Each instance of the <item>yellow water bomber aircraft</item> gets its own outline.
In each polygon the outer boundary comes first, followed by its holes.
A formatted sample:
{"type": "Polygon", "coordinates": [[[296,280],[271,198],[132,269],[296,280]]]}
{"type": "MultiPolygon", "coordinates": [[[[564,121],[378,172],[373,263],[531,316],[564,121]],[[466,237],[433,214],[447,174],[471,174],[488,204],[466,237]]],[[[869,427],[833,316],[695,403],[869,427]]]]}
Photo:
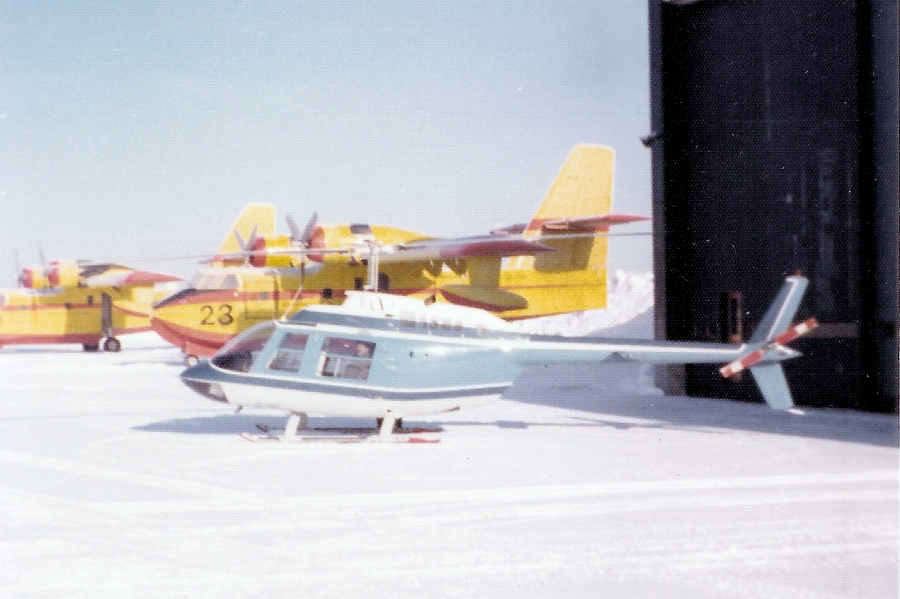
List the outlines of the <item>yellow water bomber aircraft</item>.
{"type": "Polygon", "coordinates": [[[183,350],[189,363],[195,363],[198,356],[211,356],[237,334],[262,321],[286,317],[311,304],[341,304],[349,291],[366,289],[483,309],[507,321],[606,307],[606,268],[609,226],[647,220],[643,217],[611,214],[614,150],[602,146],[580,145],[575,147],[534,217],[527,223],[498,229],[487,235],[442,240],[402,229],[368,224],[320,225],[315,213],[302,231],[288,215],[289,236],[275,236],[275,215],[273,206],[248,205],[209,266],[201,270],[188,288],[156,304],[150,322],[159,335],[183,350]]]}
{"type": "Polygon", "coordinates": [[[164,274],[138,270],[115,264],[101,264],[85,261],[56,261],[45,267],[31,267],[22,269],[18,278],[19,289],[0,290],[0,345],[80,343],[86,351],[119,351],[122,345],[116,336],[150,330],[149,314],[152,303],[172,294],[178,288],[181,279],[164,274]]]}

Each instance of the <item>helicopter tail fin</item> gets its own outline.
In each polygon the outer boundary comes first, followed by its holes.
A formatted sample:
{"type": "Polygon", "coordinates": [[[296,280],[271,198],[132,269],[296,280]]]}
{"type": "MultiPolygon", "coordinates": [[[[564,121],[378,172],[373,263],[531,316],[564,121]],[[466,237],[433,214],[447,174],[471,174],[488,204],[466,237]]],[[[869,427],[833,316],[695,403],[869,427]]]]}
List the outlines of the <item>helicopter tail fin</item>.
{"type": "Polygon", "coordinates": [[[750,340],[751,343],[767,343],[772,341],[783,331],[789,327],[795,316],[808,284],[808,279],[800,276],[787,277],[778,295],[760,322],[750,340]]]}

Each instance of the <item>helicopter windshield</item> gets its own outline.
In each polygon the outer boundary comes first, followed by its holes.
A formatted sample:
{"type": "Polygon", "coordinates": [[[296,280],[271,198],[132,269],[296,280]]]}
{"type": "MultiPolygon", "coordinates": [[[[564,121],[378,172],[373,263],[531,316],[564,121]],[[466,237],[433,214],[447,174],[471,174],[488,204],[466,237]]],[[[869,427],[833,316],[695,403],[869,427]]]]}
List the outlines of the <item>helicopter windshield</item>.
{"type": "Polygon", "coordinates": [[[211,360],[212,364],[220,368],[236,372],[248,372],[262,349],[275,331],[276,326],[272,321],[258,324],[240,335],[224,346],[211,360]]]}

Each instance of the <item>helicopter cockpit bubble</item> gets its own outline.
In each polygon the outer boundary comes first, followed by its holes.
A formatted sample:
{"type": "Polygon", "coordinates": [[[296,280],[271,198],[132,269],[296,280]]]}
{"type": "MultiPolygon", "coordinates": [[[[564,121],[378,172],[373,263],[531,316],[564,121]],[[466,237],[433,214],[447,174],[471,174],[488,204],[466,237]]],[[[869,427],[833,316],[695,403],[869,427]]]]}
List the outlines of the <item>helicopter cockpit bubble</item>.
{"type": "Polygon", "coordinates": [[[238,372],[247,372],[251,369],[256,358],[276,330],[276,325],[272,321],[258,324],[236,337],[222,348],[211,360],[214,366],[227,370],[238,372]]]}

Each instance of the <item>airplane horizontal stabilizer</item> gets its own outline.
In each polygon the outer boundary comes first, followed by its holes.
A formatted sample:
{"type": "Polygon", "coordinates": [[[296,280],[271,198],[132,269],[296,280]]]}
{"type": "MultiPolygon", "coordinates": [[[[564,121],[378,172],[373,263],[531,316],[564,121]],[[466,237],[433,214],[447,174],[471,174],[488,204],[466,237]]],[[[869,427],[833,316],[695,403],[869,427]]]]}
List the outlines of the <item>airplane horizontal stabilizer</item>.
{"type": "Polygon", "coordinates": [[[607,214],[605,215],[557,219],[547,221],[543,223],[544,230],[554,230],[595,231],[606,231],[610,226],[645,221],[650,220],[649,217],[633,215],[617,214],[607,214]]]}

